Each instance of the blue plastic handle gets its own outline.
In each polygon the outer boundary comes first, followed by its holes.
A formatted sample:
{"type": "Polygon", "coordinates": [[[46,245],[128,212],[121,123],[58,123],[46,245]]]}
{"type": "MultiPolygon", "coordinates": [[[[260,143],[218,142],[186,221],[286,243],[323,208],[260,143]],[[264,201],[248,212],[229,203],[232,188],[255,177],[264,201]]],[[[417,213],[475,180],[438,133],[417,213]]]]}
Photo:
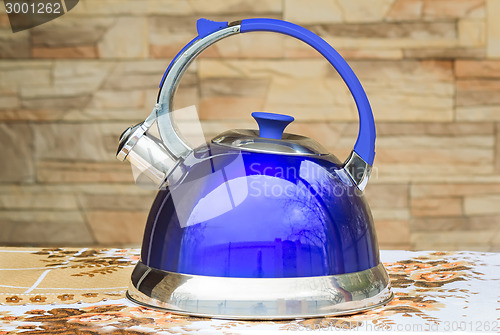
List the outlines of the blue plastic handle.
{"type": "Polygon", "coordinates": [[[359,130],[357,139],[353,150],[366,162],[372,166],[375,154],[375,146],[376,130],[372,110],[365,92],[360,82],[348,64],[337,51],[319,36],[302,27],[292,23],[275,19],[257,18],[255,19],[246,19],[241,21],[241,32],[264,31],[275,32],[285,34],[296,38],[308,44],[315,49],[327,59],[337,71],[348,87],[355,101],[359,115],[359,130]]]}
{"type": "MultiPolygon", "coordinates": [[[[260,18],[242,20],[240,24],[240,32],[267,31],[285,34],[296,38],[308,44],[315,49],[327,59],[337,71],[348,87],[355,101],[359,115],[359,130],[357,139],[353,150],[368,164],[373,165],[375,154],[375,146],[376,130],[372,110],[365,92],[360,82],[348,64],[336,50],[320,37],[312,32],[298,25],[285,21],[274,19],[260,18]]],[[[183,52],[188,47],[195,41],[221,29],[228,27],[228,22],[218,22],[205,19],[198,19],[197,26],[199,35],[185,46],[176,56],[170,64],[162,79],[160,86],[162,86],[166,75],[174,62],[183,52]]]]}

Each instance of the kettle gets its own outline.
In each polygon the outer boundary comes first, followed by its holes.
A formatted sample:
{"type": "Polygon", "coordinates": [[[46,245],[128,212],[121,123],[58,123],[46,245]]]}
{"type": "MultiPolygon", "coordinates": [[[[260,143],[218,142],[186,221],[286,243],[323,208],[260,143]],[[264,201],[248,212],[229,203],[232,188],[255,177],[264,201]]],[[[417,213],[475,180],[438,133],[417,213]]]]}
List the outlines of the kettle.
{"type": "Polygon", "coordinates": [[[198,35],[181,50],[169,65],[162,79],[157,101],[152,112],[143,122],[128,129],[121,135],[117,156],[121,160],[127,160],[160,188],[147,219],[140,259],[133,271],[127,297],[137,303],[181,314],[236,319],[289,319],[354,313],[385,304],[393,299],[388,276],[381,262],[371,212],[363,195],[374,159],[375,125],[369,102],[360,82],[344,59],[324,40],[307,29],[283,20],[255,18],[232,22],[218,22],[202,19],[197,20],[198,35]],[[228,36],[254,31],[266,31],[290,35],[308,44],[324,56],[338,72],[352,93],[359,113],[359,134],[353,150],[346,161],[342,162],[311,138],[284,132],[287,125],[295,119],[287,115],[259,112],[252,113],[259,130],[239,129],[223,132],[204,145],[193,149],[181,135],[172,116],[173,97],[180,80],[190,63],[207,47],[228,36]],[[156,126],[159,138],[149,131],[156,126]]]}

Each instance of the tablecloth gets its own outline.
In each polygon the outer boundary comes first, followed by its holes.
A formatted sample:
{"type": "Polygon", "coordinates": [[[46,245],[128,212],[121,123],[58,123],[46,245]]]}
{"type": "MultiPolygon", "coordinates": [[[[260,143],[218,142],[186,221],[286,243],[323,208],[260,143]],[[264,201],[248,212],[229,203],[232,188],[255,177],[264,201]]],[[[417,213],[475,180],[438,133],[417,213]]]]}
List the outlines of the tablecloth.
{"type": "Polygon", "coordinates": [[[233,334],[263,331],[275,333],[294,331],[348,330],[369,331],[385,330],[408,331],[439,331],[498,332],[500,328],[500,253],[423,251],[419,252],[401,251],[381,251],[381,258],[388,271],[395,297],[389,304],[369,311],[348,316],[282,321],[237,321],[181,316],[136,305],[124,297],[133,266],[139,259],[139,249],[83,249],[56,248],[44,249],[0,248],[0,335],[17,333],[30,334],[121,334],[224,333],[233,334]]]}

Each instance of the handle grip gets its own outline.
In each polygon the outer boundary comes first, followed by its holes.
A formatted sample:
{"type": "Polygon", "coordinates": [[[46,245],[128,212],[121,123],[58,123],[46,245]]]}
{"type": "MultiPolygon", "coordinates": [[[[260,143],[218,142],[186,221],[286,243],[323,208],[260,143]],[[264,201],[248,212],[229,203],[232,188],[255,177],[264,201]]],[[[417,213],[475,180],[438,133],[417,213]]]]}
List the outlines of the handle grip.
{"type": "Polygon", "coordinates": [[[327,59],[337,71],[348,87],[355,100],[359,115],[359,127],[358,136],[354,147],[354,151],[369,164],[372,166],[375,154],[375,143],[376,133],[373,115],[367,96],[360,82],[348,64],[337,51],[319,36],[304,28],[295,24],[289,22],[273,19],[258,18],[254,19],[241,20],[241,32],[264,31],[275,32],[285,34],[296,38],[306,43],[315,49],[327,59]]]}
{"type": "MultiPolygon", "coordinates": [[[[354,148],[354,152],[369,165],[373,164],[375,153],[375,143],[376,133],[373,115],[367,96],[360,82],[350,67],[338,52],[319,36],[304,28],[295,24],[277,19],[255,18],[231,23],[210,21],[205,19],[198,19],[197,26],[199,36],[186,45],[172,61],[164,75],[160,84],[161,88],[158,101],[161,105],[165,105],[158,114],[158,121],[165,124],[163,130],[160,124],[160,134],[168,138],[174,139],[166,134],[167,130],[176,130],[171,119],[165,118],[165,114],[170,114],[172,103],[173,95],[182,75],[187,67],[195,57],[209,46],[221,39],[239,32],[267,31],[285,34],[296,38],[308,44],[324,56],[337,71],[348,87],[355,101],[359,116],[359,131],[354,148]]],[[[189,148],[181,141],[174,141],[173,149],[181,154],[189,148]]]]}

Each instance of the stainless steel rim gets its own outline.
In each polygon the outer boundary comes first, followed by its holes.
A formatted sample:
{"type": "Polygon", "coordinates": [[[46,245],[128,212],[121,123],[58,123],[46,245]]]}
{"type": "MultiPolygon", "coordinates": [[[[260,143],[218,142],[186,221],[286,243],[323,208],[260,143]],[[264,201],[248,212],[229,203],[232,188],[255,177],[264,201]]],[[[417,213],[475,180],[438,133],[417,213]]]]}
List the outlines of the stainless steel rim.
{"type": "Polygon", "coordinates": [[[265,153],[306,156],[318,156],[327,155],[330,153],[318,143],[312,139],[307,137],[283,132],[282,139],[278,140],[259,137],[259,133],[257,130],[243,129],[234,129],[225,132],[212,139],[212,143],[216,143],[223,146],[240,150],[265,153]]]}
{"type": "Polygon", "coordinates": [[[374,267],[360,272],[329,276],[285,278],[236,278],[203,276],[174,273],[151,268],[139,262],[133,272],[127,298],[139,304],[184,315],[228,319],[259,320],[293,319],[352,314],[388,303],[393,298],[387,273],[381,263],[374,267]]]}

